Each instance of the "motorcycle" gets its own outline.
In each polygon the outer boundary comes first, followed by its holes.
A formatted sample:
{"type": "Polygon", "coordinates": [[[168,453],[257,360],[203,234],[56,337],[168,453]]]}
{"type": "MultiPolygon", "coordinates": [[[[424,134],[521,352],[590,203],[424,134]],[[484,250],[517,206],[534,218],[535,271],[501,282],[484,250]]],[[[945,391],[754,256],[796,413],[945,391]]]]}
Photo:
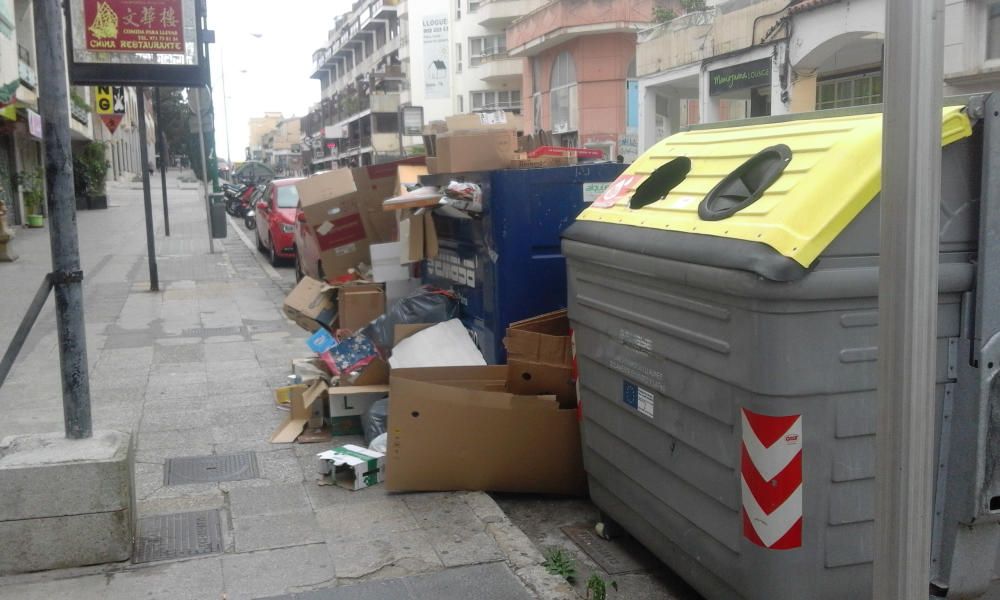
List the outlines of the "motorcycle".
{"type": "Polygon", "coordinates": [[[255,230],[256,226],[255,212],[255,208],[251,206],[244,214],[244,224],[247,229],[251,231],[255,230]]]}
{"type": "Polygon", "coordinates": [[[225,204],[226,212],[231,216],[236,217],[243,216],[239,213],[241,212],[243,194],[247,192],[250,186],[246,185],[234,185],[226,183],[222,187],[226,200],[225,204]]]}

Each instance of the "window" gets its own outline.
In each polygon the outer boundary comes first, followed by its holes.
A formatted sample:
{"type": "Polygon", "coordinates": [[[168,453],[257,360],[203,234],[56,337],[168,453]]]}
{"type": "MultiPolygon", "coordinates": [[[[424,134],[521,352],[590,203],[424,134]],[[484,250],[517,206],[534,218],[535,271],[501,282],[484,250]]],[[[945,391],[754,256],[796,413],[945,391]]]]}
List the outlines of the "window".
{"type": "Polygon", "coordinates": [[[293,185],[287,185],[285,186],[277,187],[277,204],[279,208],[294,208],[298,206],[299,198],[297,187],[293,185]]]}
{"type": "Polygon", "coordinates": [[[575,66],[572,56],[569,52],[562,52],[557,57],[553,65],[550,81],[550,104],[552,131],[558,133],[575,130],[576,84],[575,66]]]}
{"type": "Polygon", "coordinates": [[[503,34],[481,37],[474,37],[469,39],[470,49],[470,65],[475,66],[480,65],[492,56],[506,53],[506,35],[503,34]]]}
{"type": "Polygon", "coordinates": [[[541,63],[539,57],[530,58],[531,62],[532,86],[532,104],[533,126],[536,131],[542,129],[542,107],[541,84],[542,77],[541,74],[541,63]]]}
{"type": "Polygon", "coordinates": [[[461,20],[462,13],[461,10],[462,0],[455,0],[456,4],[456,20],[461,20]]]}
{"type": "Polygon", "coordinates": [[[817,110],[882,103],[882,75],[880,71],[866,73],[836,78],[824,79],[818,82],[816,106],[817,110]]]}
{"type": "Polygon", "coordinates": [[[521,106],[521,97],[520,90],[484,90],[482,91],[473,91],[470,95],[472,111],[515,110],[519,110],[521,106]]]}
{"type": "Polygon", "coordinates": [[[468,11],[470,14],[477,11],[481,2],[480,0],[469,0],[468,5],[468,11]]]}
{"type": "Polygon", "coordinates": [[[995,0],[989,3],[987,10],[987,25],[986,56],[987,60],[995,60],[1000,59],[1000,1],[995,0]]]}
{"type": "Polygon", "coordinates": [[[464,96],[462,95],[458,95],[457,98],[457,105],[458,111],[457,109],[458,114],[462,114],[465,112],[464,107],[464,96]]]}
{"type": "Polygon", "coordinates": [[[462,52],[463,46],[460,42],[455,44],[456,56],[456,62],[455,60],[456,68],[456,73],[461,73],[463,68],[463,59],[462,52]]]}

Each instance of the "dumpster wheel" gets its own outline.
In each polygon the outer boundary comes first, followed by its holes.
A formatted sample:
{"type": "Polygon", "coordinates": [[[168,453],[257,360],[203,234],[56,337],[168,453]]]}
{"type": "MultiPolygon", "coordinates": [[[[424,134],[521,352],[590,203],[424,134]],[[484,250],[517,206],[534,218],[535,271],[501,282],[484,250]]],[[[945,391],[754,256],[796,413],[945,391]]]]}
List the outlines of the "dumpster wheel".
{"type": "Polygon", "coordinates": [[[596,534],[603,539],[610,541],[621,536],[623,532],[622,528],[618,523],[602,512],[600,515],[600,519],[596,524],[594,529],[596,534]]]}

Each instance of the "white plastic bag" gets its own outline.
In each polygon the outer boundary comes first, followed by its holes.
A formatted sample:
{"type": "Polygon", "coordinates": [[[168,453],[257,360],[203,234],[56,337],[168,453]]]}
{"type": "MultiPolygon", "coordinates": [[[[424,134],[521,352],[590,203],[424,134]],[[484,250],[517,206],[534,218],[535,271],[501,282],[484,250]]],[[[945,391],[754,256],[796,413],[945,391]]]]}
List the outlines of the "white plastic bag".
{"type": "Polygon", "coordinates": [[[386,453],[387,449],[387,433],[382,433],[373,440],[369,446],[370,450],[381,453],[386,453]]]}

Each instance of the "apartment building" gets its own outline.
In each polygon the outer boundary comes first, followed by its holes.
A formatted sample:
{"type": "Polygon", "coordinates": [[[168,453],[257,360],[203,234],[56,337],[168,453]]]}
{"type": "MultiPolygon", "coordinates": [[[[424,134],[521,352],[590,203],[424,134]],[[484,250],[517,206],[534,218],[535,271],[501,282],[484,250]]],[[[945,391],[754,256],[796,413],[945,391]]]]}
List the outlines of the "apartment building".
{"type": "Polygon", "coordinates": [[[297,117],[291,117],[280,121],[269,131],[262,136],[261,143],[264,163],[272,167],[276,174],[280,176],[293,176],[302,174],[301,151],[301,134],[300,125],[301,119],[297,117]]]}
{"type": "MultiPolygon", "coordinates": [[[[884,0],[750,0],[728,0],[703,10],[684,15],[642,33],[637,47],[637,73],[639,77],[639,145],[641,150],[690,124],[881,103],[885,6],[884,0]]],[[[1000,0],[947,0],[945,17],[944,82],[946,95],[976,93],[1000,88],[1000,0]]]]}
{"type": "MultiPolygon", "coordinates": [[[[42,168],[44,162],[42,152],[42,120],[38,112],[38,84],[35,63],[34,13],[31,0],[0,0],[0,199],[9,207],[8,222],[15,225],[23,223],[25,215],[22,194],[15,184],[17,174],[42,168]]],[[[70,106],[70,129],[74,144],[85,143],[93,139],[93,120],[90,113],[90,89],[75,85],[71,90],[70,106]]]]}
{"type": "Polygon", "coordinates": [[[523,59],[511,56],[507,50],[506,30],[515,20],[536,10],[545,4],[545,0],[454,0],[454,22],[452,36],[455,91],[452,112],[457,113],[503,110],[518,113],[522,111],[523,93],[523,59]]]}
{"type": "Polygon", "coordinates": [[[248,123],[249,131],[249,137],[248,146],[246,150],[246,158],[249,160],[264,161],[264,149],[263,145],[264,137],[276,127],[284,118],[283,112],[266,112],[260,117],[254,117],[250,118],[248,123]]]}
{"type": "Polygon", "coordinates": [[[621,154],[627,161],[636,158],[638,115],[637,108],[638,90],[635,71],[635,53],[638,33],[652,26],[655,9],[666,7],[679,10],[679,2],[663,0],[553,0],[513,21],[506,29],[507,54],[522,59],[522,87],[525,105],[526,129],[550,131],[560,145],[599,148],[611,159],[621,154]]]}

